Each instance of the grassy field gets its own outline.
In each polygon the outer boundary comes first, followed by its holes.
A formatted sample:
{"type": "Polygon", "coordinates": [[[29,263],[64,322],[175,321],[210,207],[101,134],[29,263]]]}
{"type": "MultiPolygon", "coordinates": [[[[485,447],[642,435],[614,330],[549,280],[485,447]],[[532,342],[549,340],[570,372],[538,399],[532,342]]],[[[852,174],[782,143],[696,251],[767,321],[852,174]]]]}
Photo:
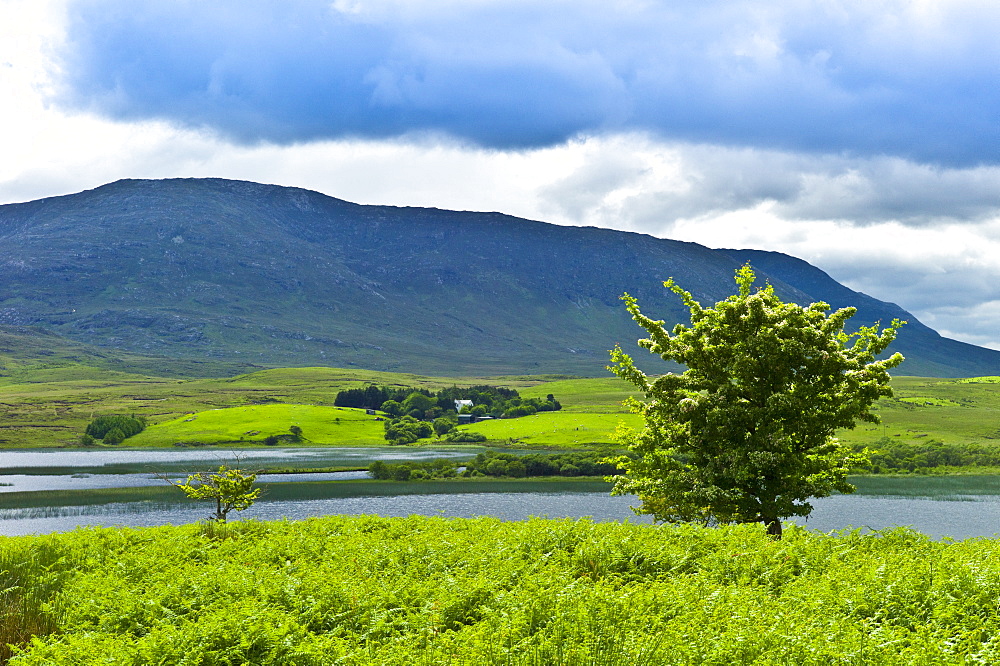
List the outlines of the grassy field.
{"type": "Polygon", "coordinates": [[[287,445],[385,446],[383,423],[359,409],[313,405],[281,404],[263,404],[210,410],[184,416],[157,424],[128,439],[128,445],[137,447],[183,445],[238,445],[261,444],[267,436],[278,435],[286,437],[279,443],[287,445]],[[290,435],[289,428],[294,425],[302,429],[301,439],[290,435]]]}
{"type": "Polygon", "coordinates": [[[906,529],[870,534],[823,535],[792,527],[775,543],[756,525],[711,529],[692,526],[660,527],[587,521],[353,517],[336,516],[297,522],[256,522],[135,529],[88,529],[57,535],[0,539],[0,644],[14,644],[13,665],[144,664],[243,664],[290,666],[452,664],[512,665],[829,664],[982,664],[1000,661],[1000,554],[997,540],[933,541],[906,529]]]}
{"type": "Polygon", "coordinates": [[[483,434],[490,440],[505,441],[525,447],[569,448],[611,444],[610,434],[621,423],[640,428],[642,421],[638,415],[623,413],[594,413],[575,411],[544,412],[522,418],[484,421],[462,428],[483,434]]]}
{"type": "Polygon", "coordinates": [[[633,393],[633,387],[616,377],[610,376],[606,378],[572,379],[550,381],[518,390],[523,397],[537,397],[542,398],[551,393],[562,403],[564,413],[623,413],[622,402],[633,393]]]}
{"type": "Polygon", "coordinates": [[[42,381],[71,381],[77,379],[91,379],[97,373],[113,376],[132,376],[136,374],[148,374],[180,378],[227,377],[261,368],[251,364],[206,360],[176,359],[147,356],[81,344],[36,328],[0,325],[0,385],[42,381]]]}
{"type": "MultiPolygon", "coordinates": [[[[389,386],[410,386],[437,389],[458,385],[493,383],[520,389],[547,381],[545,376],[529,378],[436,378],[408,374],[329,368],[299,368],[266,370],[229,378],[185,379],[162,378],[106,371],[91,367],[65,364],[55,368],[42,368],[31,374],[0,378],[0,448],[25,448],[75,445],[90,419],[102,414],[133,414],[145,416],[153,425],[213,409],[282,403],[288,404],[332,406],[337,392],[374,383],[389,386]]],[[[263,428],[247,422],[244,431],[263,428]]],[[[279,432],[285,432],[290,424],[281,422],[279,432]]]]}
{"type": "MultiPolygon", "coordinates": [[[[243,446],[263,443],[265,438],[272,435],[282,436],[281,445],[306,446],[318,445],[357,446],[385,446],[383,423],[357,409],[309,405],[269,404],[210,410],[186,415],[148,427],[145,431],[126,440],[129,447],[228,445],[243,446]],[[288,435],[291,424],[303,429],[303,439],[295,440],[288,435]]],[[[522,418],[486,421],[462,427],[462,430],[482,433],[491,441],[510,446],[533,448],[571,448],[611,444],[610,435],[620,422],[639,428],[642,420],[636,415],[624,413],[594,413],[577,411],[543,412],[522,418]]],[[[423,440],[424,445],[438,440],[423,440]]]]}
{"type": "MultiPolygon", "coordinates": [[[[437,388],[485,383],[516,387],[524,397],[544,397],[551,392],[564,405],[561,411],[517,419],[478,423],[468,427],[499,443],[533,447],[569,447],[607,444],[618,421],[639,426],[639,418],[624,412],[620,402],[630,394],[629,386],[617,378],[575,379],[547,376],[472,378],[426,377],[417,375],[328,368],[294,368],[266,370],[229,378],[183,379],[149,377],[66,363],[0,378],[0,446],[11,448],[75,445],[88,422],[97,415],[114,413],[144,415],[153,426],[127,443],[131,446],[167,446],[179,443],[224,444],[260,442],[269,435],[286,435],[291,424],[302,426],[306,445],[382,445],[381,424],[352,410],[335,410],[332,405],[338,390],[372,384],[437,388]]],[[[849,443],[873,446],[884,438],[901,443],[1000,444],[1000,381],[996,378],[960,379],[897,377],[892,380],[896,396],[876,405],[884,423],[876,426],[865,424],[838,435],[849,443]]]]}
{"type": "Polygon", "coordinates": [[[879,401],[876,410],[883,424],[875,425],[862,424],[852,431],[843,431],[839,435],[844,441],[872,445],[884,436],[898,442],[918,443],[934,440],[950,444],[1000,444],[1000,384],[992,378],[960,379],[946,379],[911,377],[895,377],[892,382],[895,395],[893,399],[879,401]]]}
{"type": "MultiPolygon", "coordinates": [[[[129,447],[228,445],[242,446],[261,443],[270,435],[285,436],[280,445],[386,446],[383,423],[366,414],[364,410],[312,405],[267,404],[210,410],[186,415],[148,427],[145,431],[126,440],[129,447]],[[288,436],[291,424],[303,429],[303,439],[297,442],[288,436]]],[[[486,421],[462,427],[463,430],[482,433],[492,441],[523,447],[569,448],[609,444],[609,435],[621,421],[638,428],[642,420],[634,414],[563,411],[540,413],[526,417],[486,421]]]]}
{"type": "MultiPolygon", "coordinates": [[[[304,444],[361,446],[385,445],[382,424],[360,410],[301,404],[261,404],[187,414],[155,425],[127,441],[130,446],[169,446],[177,443],[218,444],[260,443],[267,435],[286,434],[293,423],[304,429],[304,444]]],[[[637,427],[642,421],[635,415],[624,413],[621,403],[630,393],[627,386],[617,378],[557,380],[542,382],[537,378],[463,380],[467,383],[502,383],[517,388],[524,397],[543,397],[552,392],[563,404],[562,411],[541,413],[528,417],[482,422],[464,428],[485,435],[491,440],[522,446],[566,448],[610,443],[609,435],[621,421],[637,427]]],[[[344,371],[316,368],[262,371],[242,378],[240,383],[268,386],[267,400],[278,394],[293,399],[330,400],[337,391],[317,389],[317,382],[336,384],[358,379],[344,371]],[[283,393],[273,390],[277,385],[285,388],[283,393]]],[[[436,389],[456,381],[376,372],[373,378],[360,383],[375,383],[436,389]]]]}

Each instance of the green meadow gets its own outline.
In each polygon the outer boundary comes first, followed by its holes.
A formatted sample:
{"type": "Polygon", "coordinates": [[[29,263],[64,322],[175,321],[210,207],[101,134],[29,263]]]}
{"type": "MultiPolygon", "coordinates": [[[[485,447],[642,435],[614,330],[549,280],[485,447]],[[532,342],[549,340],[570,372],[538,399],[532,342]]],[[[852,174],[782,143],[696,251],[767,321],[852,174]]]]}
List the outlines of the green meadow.
{"type": "Polygon", "coordinates": [[[542,397],[554,391],[564,406],[554,423],[542,422],[542,432],[532,428],[486,435],[499,440],[524,439],[524,445],[560,447],[609,442],[608,434],[615,428],[622,401],[630,392],[617,378],[569,379],[547,376],[489,377],[430,377],[410,374],[328,368],[289,368],[265,370],[229,378],[176,379],[123,373],[67,363],[21,368],[17,373],[0,378],[0,446],[11,448],[74,446],[92,418],[104,414],[133,414],[147,418],[151,427],[126,442],[126,446],[221,445],[261,444],[268,435],[287,435],[292,424],[303,428],[303,440],[294,445],[332,445],[355,446],[384,445],[382,424],[360,411],[332,406],[338,391],[375,384],[437,390],[455,385],[493,384],[516,388],[526,397],[542,397]]]}
{"type": "Polygon", "coordinates": [[[462,428],[470,431],[482,433],[491,441],[505,441],[513,445],[531,447],[566,448],[600,446],[612,443],[610,435],[620,422],[638,428],[642,422],[639,416],[626,413],[594,413],[575,411],[561,412],[544,412],[529,416],[513,419],[499,419],[480,422],[462,428]]]}
{"type": "MultiPolygon", "coordinates": [[[[553,376],[482,377],[439,377],[333,368],[293,368],[271,369],[225,378],[178,379],[134,374],[64,362],[23,366],[0,377],[0,446],[11,448],[74,446],[90,420],[102,414],[133,414],[147,418],[150,428],[125,442],[127,446],[222,445],[259,445],[269,436],[280,436],[280,445],[357,446],[383,445],[382,424],[360,411],[332,406],[338,391],[370,384],[419,387],[435,390],[455,385],[493,384],[517,388],[523,397],[541,397],[551,393],[564,405],[562,411],[462,426],[487,436],[492,444],[532,448],[566,448],[608,445],[618,422],[637,427],[641,421],[621,407],[631,388],[616,377],[572,378],[553,376]],[[294,443],[285,438],[293,424],[303,429],[303,440],[294,443]]],[[[880,401],[876,407],[883,423],[842,431],[838,436],[853,445],[876,447],[894,444],[992,447],[1000,442],[1000,381],[996,378],[952,379],[897,377],[893,379],[894,398],[880,401]]]]}
{"type": "Polygon", "coordinates": [[[896,377],[891,381],[895,394],[892,399],[882,399],[875,408],[882,420],[881,425],[861,424],[853,430],[840,432],[841,439],[853,443],[873,445],[886,436],[895,443],[920,444],[931,440],[953,445],[976,444],[992,446],[1000,444],[1000,385],[995,378],[948,379],[913,377],[896,377]]]}
{"type": "Polygon", "coordinates": [[[279,443],[287,445],[385,446],[383,423],[363,410],[320,405],[284,404],[261,404],[208,410],[183,416],[156,424],[127,440],[129,446],[137,447],[183,445],[191,446],[260,444],[269,435],[285,436],[279,443]],[[302,429],[301,437],[293,437],[288,430],[293,425],[302,429]]]}
{"type": "Polygon", "coordinates": [[[563,405],[562,413],[623,413],[622,402],[633,393],[633,388],[617,377],[610,376],[601,378],[585,378],[554,380],[518,389],[522,397],[536,397],[543,398],[548,394],[553,394],[563,405]]]}
{"type": "MultiPolygon", "coordinates": [[[[234,446],[261,444],[268,435],[282,435],[281,445],[370,446],[386,446],[383,423],[359,409],[297,404],[269,404],[216,409],[186,415],[154,425],[127,440],[127,446],[135,447],[227,445],[234,446]],[[297,440],[289,436],[289,429],[293,424],[302,428],[302,438],[297,440]]],[[[526,417],[485,421],[461,427],[465,430],[484,434],[490,441],[530,448],[567,448],[605,445],[611,442],[609,435],[621,422],[638,427],[642,419],[632,414],[569,412],[545,412],[526,417]]],[[[431,439],[420,442],[426,444],[436,441],[431,439]]]]}
{"type": "MultiPolygon", "coordinates": [[[[422,387],[435,390],[455,385],[500,384],[518,389],[542,383],[551,377],[477,378],[429,377],[409,374],[330,368],[302,368],[272,369],[226,378],[177,379],[116,372],[67,362],[60,364],[34,364],[0,377],[0,448],[75,446],[87,425],[95,417],[104,414],[133,414],[146,417],[151,424],[159,424],[214,409],[274,404],[332,406],[337,392],[374,383],[379,385],[422,387]]],[[[248,422],[241,432],[257,429],[264,431],[269,424],[248,422]]],[[[292,423],[274,423],[275,434],[285,433],[292,423]]]]}

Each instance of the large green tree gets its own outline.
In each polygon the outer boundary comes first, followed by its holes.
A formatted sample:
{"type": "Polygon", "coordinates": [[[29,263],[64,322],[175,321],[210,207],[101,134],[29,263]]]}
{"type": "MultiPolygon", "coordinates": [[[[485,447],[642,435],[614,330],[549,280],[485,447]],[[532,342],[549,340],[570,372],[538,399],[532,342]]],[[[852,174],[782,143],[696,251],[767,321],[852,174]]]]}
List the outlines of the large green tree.
{"type": "Polygon", "coordinates": [[[708,524],[761,521],[771,535],[781,538],[781,518],[808,515],[812,509],[808,498],[855,490],[845,479],[850,468],[864,460],[864,454],[854,454],[833,436],[837,429],[854,427],[857,421],[879,422],[871,407],[879,397],[891,395],[888,370],[904,360],[900,354],[876,360],[892,341],[903,322],[896,320],[881,332],[877,324],[849,334],[843,328],[856,309],[847,307],[827,315],[830,305],[820,302],[805,307],[781,301],[770,285],[754,290],[755,275],[748,264],[736,271],[738,293],[708,309],[670,279],[663,285],[679,296],[690,311],[691,325],[678,324],[668,333],[663,323],[642,314],[635,298],[627,294],[622,297],[633,318],[651,337],[638,341],[639,346],[688,368],[682,373],[648,377],[618,345],[611,353],[613,373],[637,386],[646,400],[630,399],[631,408],[645,418],[642,431],[622,429],[619,436],[638,456],[619,460],[626,474],[615,478],[614,494],[636,494],[643,504],[636,510],[662,521],[699,521],[708,524]]]}

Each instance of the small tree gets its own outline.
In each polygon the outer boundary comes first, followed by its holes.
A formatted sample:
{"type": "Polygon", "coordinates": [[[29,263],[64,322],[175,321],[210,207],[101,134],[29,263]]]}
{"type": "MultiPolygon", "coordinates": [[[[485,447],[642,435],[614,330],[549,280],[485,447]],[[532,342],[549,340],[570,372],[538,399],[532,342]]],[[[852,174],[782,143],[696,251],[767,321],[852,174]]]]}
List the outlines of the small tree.
{"type": "Polygon", "coordinates": [[[450,432],[456,428],[457,422],[451,418],[443,417],[439,417],[434,420],[432,424],[434,431],[438,438],[450,432]]]}
{"type": "Polygon", "coordinates": [[[104,436],[103,443],[107,445],[115,445],[119,444],[125,440],[126,436],[122,430],[116,427],[107,432],[104,436]]]}
{"type": "Polygon", "coordinates": [[[638,455],[616,461],[627,473],[614,479],[614,494],[637,494],[643,505],[637,510],[661,521],[700,521],[705,523],[762,522],[773,537],[781,538],[781,518],[807,515],[813,510],[807,499],[855,490],[845,479],[849,469],[865,461],[865,454],[854,454],[832,436],[837,429],[854,427],[856,421],[879,422],[870,409],[878,397],[891,395],[888,370],[904,360],[899,353],[879,362],[874,358],[893,341],[902,322],[897,320],[880,332],[877,324],[849,335],[842,328],[856,310],[848,307],[827,315],[829,305],[819,302],[806,307],[781,302],[770,285],[753,292],[754,273],[748,264],[735,272],[739,293],[706,309],[670,279],[663,285],[679,296],[690,311],[691,326],[678,324],[670,335],[661,322],[642,315],[635,299],[627,294],[622,297],[634,320],[651,335],[638,345],[688,368],[680,375],[669,373],[655,379],[648,378],[618,346],[613,350],[611,371],[638,387],[647,400],[630,399],[631,409],[645,418],[643,431],[620,430],[620,438],[638,455]]]}
{"type": "Polygon", "coordinates": [[[383,437],[393,445],[402,445],[415,443],[420,439],[433,436],[434,432],[432,424],[421,421],[411,416],[403,416],[396,419],[388,420],[384,422],[385,433],[383,437]]]}
{"type": "Polygon", "coordinates": [[[393,417],[399,416],[402,412],[402,405],[398,402],[394,400],[388,400],[382,403],[381,410],[393,417]]]}
{"type": "Polygon", "coordinates": [[[408,414],[420,418],[425,418],[426,411],[431,409],[437,406],[437,400],[419,392],[411,392],[407,398],[403,401],[401,408],[401,413],[408,414]]]}
{"type": "Polygon", "coordinates": [[[188,498],[196,500],[216,501],[216,513],[209,519],[221,522],[226,522],[229,511],[241,511],[251,507],[261,494],[261,490],[252,487],[256,479],[256,473],[245,474],[239,469],[230,469],[225,465],[221,465],[216,473],[200,472],[188,476],[186,483],[178,483],[173,481],[169,482],[183,491],[188,498]]]}

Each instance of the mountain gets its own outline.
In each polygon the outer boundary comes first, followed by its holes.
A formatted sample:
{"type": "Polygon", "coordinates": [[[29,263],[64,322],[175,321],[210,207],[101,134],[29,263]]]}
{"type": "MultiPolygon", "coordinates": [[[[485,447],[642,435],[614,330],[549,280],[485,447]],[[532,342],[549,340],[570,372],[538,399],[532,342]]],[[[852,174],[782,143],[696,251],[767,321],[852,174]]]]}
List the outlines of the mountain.
{"type": "Polygon", "coordinates": [[[558,226],[501,214],[358,205],[302,189],[216,179],[123,180],[77,194],[0,207],[0,325],[37,327],[77,342],[125,352],[191,360],[264,365],[322,365],[445,374],[604,373],[608,350],[618,341],[651,370],[664,368],[633,345],[642,332],[630,319],[618,299],[624,290],[637,297],[646,313],[674,322],[687,312],[661,284],[671,275],[703,303],[713,303],[734,292],[733,272],[749,257],[784,299],[804,303],[826,299],[833,305],[864,304],[859,324],[898,316],[911,322],[897,345],[908,357],[903,372],[951,376],[1000,373],[1000,353],[944,339],[897,307],[848,290],[815,268],[786,255],[713,250],[700,245],[605,229],[558,226]]]}
{"type": "Polygon", "coordinates": [[[750,262],[752,266],[809,294],[813,301],[825,301],[835,309],[852,306],[858,309],[853,321],[867,326],[879,320],[884,325],[897,318],[908,322],[900,329],[896,343],[889,350],[900,350],[907,359],[900,368],[904,373],[919,376],[960,377],[996,374],[998,352],[993,350],[943,337],[896,304],[884,302],[846,287],[818,268],[802,260],[782,253],[754,250],[727,250],[719,250],[741,263],[750,262]]]}
{"type": "Polygon", "coordinates": [[[139,376],[163,376],[192,378],[229,377],[262,369],[256,365],[204,359],[183,359],[131,353],[116,349],[102,348],[74,341],[36,327],[0,326],[0,384],[85,379],[105,380],[115,375],[127,377],[134,381],[139,376]]]}

